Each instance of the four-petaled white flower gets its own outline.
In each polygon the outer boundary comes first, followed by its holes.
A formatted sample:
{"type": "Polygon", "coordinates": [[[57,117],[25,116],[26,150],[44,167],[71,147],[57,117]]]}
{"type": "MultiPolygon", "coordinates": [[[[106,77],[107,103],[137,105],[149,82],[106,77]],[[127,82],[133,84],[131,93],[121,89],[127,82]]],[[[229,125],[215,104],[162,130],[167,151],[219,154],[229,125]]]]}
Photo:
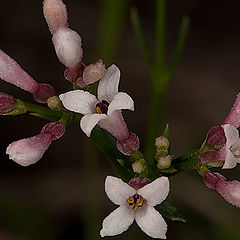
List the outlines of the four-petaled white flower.
{"type": "Polygon", "coordinates": [[[118,92],[118,88],[120,77],[120,71],[117,66],[111,65],[107,70],[104,76],[99,82],[97,93],[98,93],[98,99],[93,95],[86,91],[78,90],[70,91],[66,93],[59,96],[65,108],[72,111],[86,115],[81,119],[80,124],[81,128],[87,136],[90,136],[92,130],[95,126],[97,124],[102,128],[106,130],[115,137],[118,141],[117,145],[120,151],[127,154],[130,154],[135,151],[139,149],[139,141],[137,136],[133,133],[129,131],[125,122],[122,115],[121,110],[124,109],[134,110],[134,103],[131,97],[127,94],[123,92],[118,92]]]}
{"type": "Polygon", "coordinates": [[[169,181],[167,177],[161,177],[139,189],[134,188],[125,183],[121,179],[111,176],[107,176],[105,183],[105,190],[107,195],[112,202],[120,206],[115,210],[107,217],[104,220],[102,225],[103,227],[99,234],[103,237],[106,236],[112,236],[120,234],[128,229],[135,219],[138,225],[145,233],[151,237],[155,238],[166,239],[167,224],[163,218],[158,211],[154,209],[154,206],[159,204],[166,199],[169,192],[169,181]]]}

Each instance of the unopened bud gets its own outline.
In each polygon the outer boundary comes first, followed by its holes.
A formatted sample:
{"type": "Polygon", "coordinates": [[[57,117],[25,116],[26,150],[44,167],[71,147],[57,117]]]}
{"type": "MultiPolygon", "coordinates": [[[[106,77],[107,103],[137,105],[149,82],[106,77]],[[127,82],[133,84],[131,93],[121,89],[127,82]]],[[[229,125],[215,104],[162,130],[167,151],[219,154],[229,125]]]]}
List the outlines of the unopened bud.
{"type": "Polygon", "coordinates": [[[161,155],[157,153],[155,156],[155,158],[157,161],[157,167],[160,169],[166,169],[170,167],[171,165],[171,161],[172,159],[170,155],[165,156],[161,156],[161,155]]]}
{"type": "Polygon", "coordinates": [[[105,65],[104,65],[102,60],[101,59],[96,62],[85,67],[84,71],[83,72],[83,80],[86,84],[87,85],[94,83],[99,80],[103,77],[106,71],[105,65]]]}
{"type": "Polygon", "coordinates": [[[6,114],[12,111],[14,108],[16,104],[16,100],[11,96],[0,93],[0,115],[6,114]]]}
{"type": "Polygon", "coordinates": [[[144,159],[142,159],[137,161],[136,161],[133,163],[132,164],[133,171],[136,173],[140,173],[144,171],[146,168],[146,163],[144,159]]]}
{"type": "Polygon", "coordinates": [[[50,97],[47,101],[47,104],[49,108],[56,111],[60,111],[63,110],[63,106],[61,101],[60,100],[58,96],[52,96],[54,97],[50,97]]]}
{"type": "Polygon", "coordinates": [[[164,136],[159,136],[161,137],[157,137],[155,140],[155,146],[156,148],[161,150],[162,149],[167,150],[169,148],[170,144],[168,139],[164,136]]]}
{"type": "Polygon", "coordinates": [[[49,28],[49,29],[53,35],[60,27],[66,27],[67,25],[68,16],[66,6],[62,1],[63,0],[44,0],[43,5],[43,13],[46,20],[48,24],[49,28]]]}

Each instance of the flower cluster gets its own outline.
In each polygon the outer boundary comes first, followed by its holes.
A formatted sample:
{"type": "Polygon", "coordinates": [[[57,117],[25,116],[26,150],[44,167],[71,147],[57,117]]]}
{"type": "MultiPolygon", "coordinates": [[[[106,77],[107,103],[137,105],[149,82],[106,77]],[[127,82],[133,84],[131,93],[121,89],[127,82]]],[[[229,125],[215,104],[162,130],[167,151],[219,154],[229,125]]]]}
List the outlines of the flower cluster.
{"type": "MultiPolygon", "coordinates": [[[[240,93],[239,93],[229,114],[225,120],[222,125],[212,127],[208,133],[205,142],[202,147],[201,151],[200,160],[201,164],[205,165],[208,167],[222,167],[222,169],[230,169],[236,167],[237,163],[240,163],[240,141],[238,129],[240,125],[240,93]]],[[[209,188],[217,190],[227,201],[234,205],[238,207],[240,206],[240,183],[237,181],[226,181],[225,177],[224,177],[218,173],[213,173],[206,171],[203,178],[204,182],[209,188]]]]}

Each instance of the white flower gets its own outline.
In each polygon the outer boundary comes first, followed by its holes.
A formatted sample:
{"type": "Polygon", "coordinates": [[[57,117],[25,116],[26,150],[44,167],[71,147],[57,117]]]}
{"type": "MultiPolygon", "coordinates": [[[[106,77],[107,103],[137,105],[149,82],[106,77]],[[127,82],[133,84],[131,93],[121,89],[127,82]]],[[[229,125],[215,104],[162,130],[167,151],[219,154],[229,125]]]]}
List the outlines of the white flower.
{"type": "Polygon", "coordinates": [[[118,149],[126,154],[130,154],[135,151],[139,149],[139,141],[137,136],[129,131],[125,122],[122,115],[121,110],[124,109],[134,110],[134,103],[131,97],[127,94],[123,92],[118,92],[118,88],[120,77],[120,71],[116,65],[111,65],[107,70],[104,76],[99,82],[97,93],[98,93],[98,99],[93,95],[86,91],[80,90],[76,90],[68,92],[59,96],[65,108],[72,111],[86,115],[81,119],[80,124],[81,128],[85,134],[89,137],[93,128],[97,124],[102,128],[106,130],[115,137],[118,141],[118,149]]]}
{"type": "Polygon", "coordinates": [[[137,190],[125,183],[121,179],[115,178],[117,177],[107,176],[105,183],[105,190],[107,195],[112,202],[120,206],[104,219],[100,233],[101,237],[108,236],[112,236],[120,234],[128,229],[133,222],[135,220],[139,227],[148,235],[153,238],[166,239],[167,224],[159,212],[154,209],[154,206],[159,204],[166,199],[169,192],[169,181],[167,177],[161,177],[152,182],[137,190]]]}

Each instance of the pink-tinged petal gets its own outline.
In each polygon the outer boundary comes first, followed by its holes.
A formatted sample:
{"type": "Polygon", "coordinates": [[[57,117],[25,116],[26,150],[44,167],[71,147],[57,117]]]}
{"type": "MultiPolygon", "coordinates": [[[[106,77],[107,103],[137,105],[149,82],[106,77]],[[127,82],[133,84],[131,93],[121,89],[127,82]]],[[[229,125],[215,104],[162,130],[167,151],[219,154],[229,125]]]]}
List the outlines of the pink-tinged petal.
{"type": "Polygon", "coordinates": [[[149,236],[153,238],[155,238],[166,239],[167,225],[165,221],[159,212],[154,209],[154,208],[150,206],[147,206],[143,208],[138,210],[135,215],[135,219],[138,225],[141,229],[144,232],[149,236]]]}
{"type": "Polygon", "coordinates": [[[39,84],[38,90],[33,93],[34,100],[41,103],[46,103],[49,98],[54,96],[56,95],[56,91],[55,90],[51,85],[47,84],[39,84]]]}
{"type": "Polygon", "coordinates": [[[88,114],[92,114],[96,112],[95,108],[98,101],[95,96],[86,91],[80,90],[74,90],[60,95],[59,97],[63,104],[65,108],[71,111],[72,111],[86,115],[88,114]]]}
{"type": "Polygon", "coordinates": [[[102,59],[98,60],[98,61],[87,66],[85,68],[83,72],[83,80],[87,86],[88,85],[94,83],[99,80],[103,77],[106,71],[105,66],[103,63],[102,59]]]}
{"type": "Polygon", "coordinates": [[[11,96],[3,94],[0,94],[0,115],[6,114],[12,111],[13,110],[16,103],[16,100],[11,96]]]}
{"type": "Polygon", "coordinates": [[[91,133],[92,130],[101,119],[103,119],[107,118],[107,115],[103,114],[88,114],[90,115],[86,115],[83,117],[82,118],[80,122],[80,126],[83,132],[89,137],[90,137],[91,133]]]}
{"type": "Polygon", "coordinates": [[[216,189],[216,185],[218,181],[224,181],[226,180],[225,177],[218,173],[214,172],[206,172],[204,175],[203,180],[206,186],[211,189],[216,189]]]}
{"type": "Polygon", "coordinates": [[[226,145],[227,147],[231,147],[239,138],[239,134],[237,128],[232,125],[228,124],[225,124],[221,126],[223,127],[226,138],[226,145]]]}
{"type": "Polygon", "coordinates": [[[133,132],[129,132],[129,135],[126,139],[122,140],[117,139],[117,147],[119,151],[126,155],[130,155],[137,151],[139,149],[140,143],[138,136],[134,133],[133,132]]]}
{"type": "Polygon", "coordinates": [[[0,51],[0,78],[5,81],[14,85],[26,91],[33,93],[38,90],[38,88],[39,84],[27,73],[20,67],[18,63],[1,50],[0,51]]]}
{"type": "Polygon", "coordinates": [[[17,141],[15,141],[8,146],[6,152],[9,156],[10,159],[23,166],[27,166],[35,163],[42,158],[43,155],[50,145],[53,139],[51,134],[49,133],[42,133],[35,136],[29,138],[25,138],[17,141]]]}
{"type": "Polygon", "coordinates": [[[218,182],[216,185],[216,189],[223,198],[230,203],[235,206],[240,208],[240,182],[238,181],[218,181],[218,182]]]}
{"type": "Polygon", "coordinates": [[[167,177],[161,177],[148,184],[142,188],[137,191],[139,195],[140,195],[145,199],[146,199],[149,206],[154,206],[159,204],[165,200],[169,192],[170,185],[167,177]]]}
{"type": "Polygon", "coordinates": [[[114,111],[118,110],[127,109],[133,111],[134,111],[134,103],[131,97],[127,94],[123,92],[120,92],[116,94],[113,99],[109,106],[108,111],[108,115],[109,115],[114,111]]]}
{"type": "Polygon", "coordinates": [[[105,191],[109,199],[114,203],[118,205],[126,204],[129,197],[134,195],[135,193],[136,195],[136,190],[131,187],[120,179],[112,176],[107,176],[106,180],[105,181],[105,191]]]}
{"type": "Polygon", "coordinates": [[[66,28],[59,28],[55,34],[54,34],[52,39],[55,49],[57,55],[60,62],[72,70],[78,67],[80,67],[82,60],[83,51],[82,48],[81,38],[78,34],[78,33],[70,29],[65,27],[66,28]]]}
{"type": "Polygon", "coordinates": [[[237,97],[231,110],[231,111],[227,117],[224,122],[224,124],[230,124],[236,127],[237,128],[239,128],[240,124],[240,93],[238,93],[237,97]]]}
{"type": "Polygon", "coordinates": [[[215,126],[211,128],[207,135],[206,140],[206,146],[208,147],[212,147],[216,149],[220,149],[226,142],[226,138],[223,127],[221,126],[215,126]]]}
{"type": "Polygon", "coordinates": [[[120,77],[120,71],[116,65],[111,65],[107,70],[105,74],[101,80],[99,81],[98,90],[98,98],[100,101],[105,100],[109,102],[111,102],[116,94],[118,93],[118,88],[120,77]]]}
{"type": "Polygon", "coordinates": [[[200,156],[200,160],[202,164],[206,164],[212,167],[219,167],[223,165],[225,158],[225,154],[222,158],[221,151],[217,150],[210,150],[205,152],[200,156]]]}
{"type": "Polygon", "coordinates": [[[231,169],[235,167],[236,167],[237,163],[237,161],[235,157],[232,152],[228,149],[224,149],[226,150],[225,154],[226,153],[224,165],[223,165],[222,169],[231,169]]]}
{"type": "Polygon", "coordinates": [[[101,120],[98,124],[99,126],[107,131],[120,141],[122,141],[128,138],[129,136],[129,131],[125,122],[122,115],[121,111],[115,111],[111,113],[113,114],[108,115],[108,118],[101,120]]]}
{"type": "Polygon", "coordinates": [[[104,219],[102,224],[102,228],[100,232],[101,237],[108,236],[114,236],[120,234],[128,229],[131,224],[133,223],[134,219],[134,214],[131,208],[130,208],[126,205],[122,205],[115,210],[108,216],[104,219]]]}
{"type": "Polygon", "coordinates": [[[68,16],[66,6],[62,1],[63,0],[44,0],[43,3],[43,13],[47,23],[49,27],[50,32],[53,34],[61,27],[67,27],[68,23],[67,25],[68,16]]]}

